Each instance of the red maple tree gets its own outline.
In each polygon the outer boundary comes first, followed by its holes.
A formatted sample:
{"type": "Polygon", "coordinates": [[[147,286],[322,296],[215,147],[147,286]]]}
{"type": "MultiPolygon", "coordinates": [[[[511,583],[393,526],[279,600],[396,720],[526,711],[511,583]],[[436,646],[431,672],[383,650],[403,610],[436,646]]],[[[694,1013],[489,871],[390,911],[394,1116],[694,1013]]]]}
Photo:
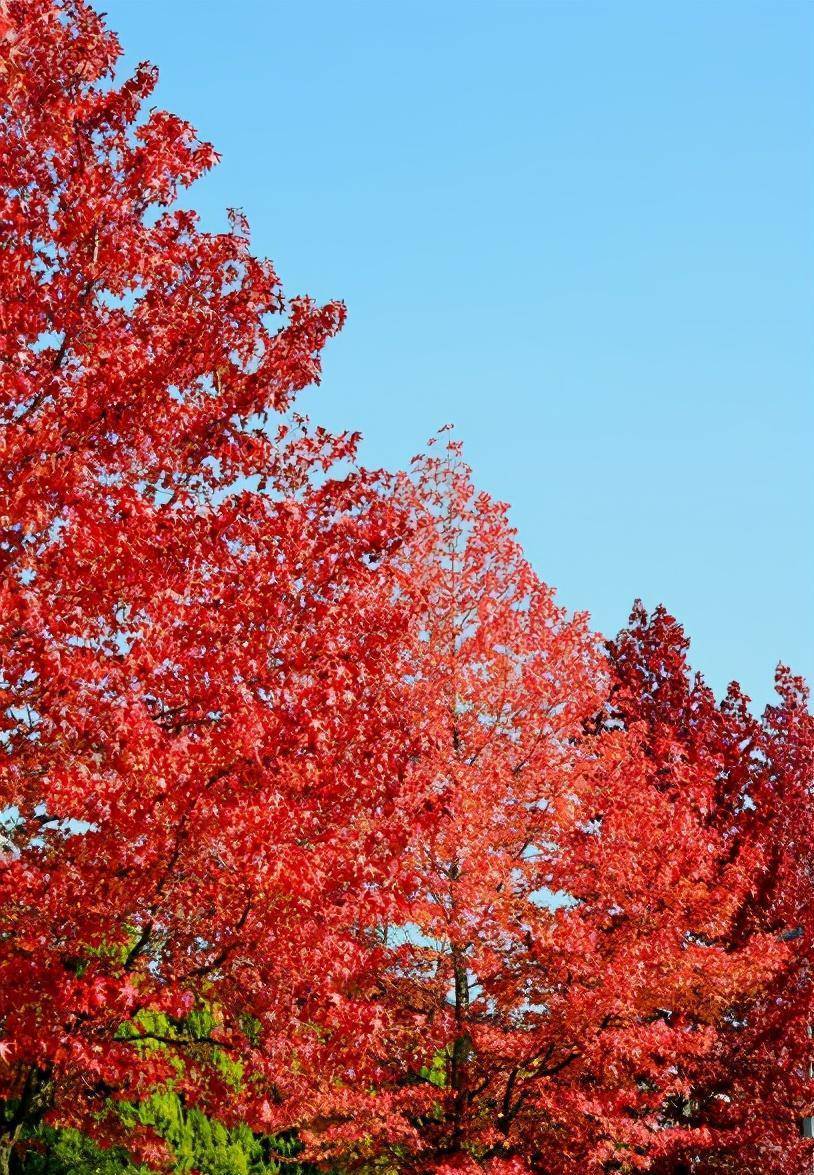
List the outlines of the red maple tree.
{"type": "MultiPolygon", "coordinates": [[[[711,1124],[690,1113],[694,1077],[709,1067],[738,1003],[763,999],[788,961],[788,947],[766,926],[736,939],[738,924],[765,857],[752,836],[732,840],[742,799],[742,753],[728,715],[749,721],[735,697],[720,711],[707,690],[693,696],[717,732],[717,743],[688,751],[674,723],[652,713],[651,694],[624,675],[623,640],[606,666],[582,616],[569,618],[525,562],[501,505],[474,491],[454,442],[444,456],[419,462],[416,491],[426,519],[408,546],[416,632],[411,655],[412,726],[421,732],[415,791],[433,797],[437,820],[409,846],[418,887],[406,921],[382,929],[391,951],[380,994],[396,1029],[384,1088],[406,1127],[380,1144],[398,1170],[522,1169],[558,1172],[664,1169],[717,1145],[711,1124]],[[723,755],[730,773],[721,779],[723,755]]],[[[654,655],[648,670],[660,701],[674,681],[654,655]]]]}
{"type": "Polygon", "coordinates": [[[688,640],[679,625],[661,608],[649,615],[638,605],[628,626],[610,646],[615,679],[610,710],[615,721],[644,730],[649,754],[663,760],[666,748],[696,776],[709,775],[714,781],[706,819],[730,847],[719,863],[722,870],[741,860],[742,882],[726,896],[737,896],[729,916],[707,945],[725,952],[733,972],[749,944],[772,942],[777,963],[764,984],[735,992],[724,1016],[712,1025],[717,1033],[708,1052],[683,1061],[684,1096],[671,1107],[676,1117],[690,1128],[685,1145],[654,1168],[659,1174],[770,1171],[783,1175],[805,1175],[812,1165],[811,1143],[801,1138],[800,1121],[814,1109],[814,1085],[809,1074],[814,1052],[808,1030],[814,1016],[812,1001],[812,862],[814,766],[814,727],[804,683],[781,666],[777,675],[778,704],[768,706],[761,721],[754,717],[738,687],[733,683],[721,705],[687,663],[688,640]]]}
{"type": "MultiPolygon", "coordinates": [[[[343,306],[284,298],[272,266],[251,255],[244,219],[235,212],[228,232],[204,232],[191,212],[171,209],[176,193],[210,167],[216,155],[184,121],[163,112],[139,113],[157,78],[147,65],[118,87],[111,82],[119,43],[83,0],[9,0],[0,23],[0,659],[2,861],[0,871],[0,1095],[4,1100],[0,1168],[38,1120],[74,1124],[109,1142],[121,1128],[114,1105],[165,1082],[217,1112],[269,1131],[297,1120],[297,1106],[344,1071],[351,1041],[357,1051],[375,1017],[359,986],[372,957],[360,931],[399,898],[398,849],[413,822],[413,805],[402,785],[406,747],[387,665],[400,614],[386,580],[387,555],[403,526],[380,477],[345,470],[356,440],[311,428],[290,412],[297,391],[318,378],[320,349],[343,322],[343,306]],[[239,1061],[244,1079],[238,1086],[225,1077],[223,1056],[239,1061]]],[[[161,1150],[148,1139],[127,1138],[131,1150],[158,1161],[161,1150]]]]}

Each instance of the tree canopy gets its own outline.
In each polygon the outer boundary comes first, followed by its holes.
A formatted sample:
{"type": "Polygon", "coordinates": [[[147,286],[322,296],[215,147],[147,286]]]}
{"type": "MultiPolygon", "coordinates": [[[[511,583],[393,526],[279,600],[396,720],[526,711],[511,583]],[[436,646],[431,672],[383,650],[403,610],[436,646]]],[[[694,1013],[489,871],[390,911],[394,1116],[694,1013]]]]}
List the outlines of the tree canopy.
{"type": "Polygon", "coordinates": [[[780,667],[777,702],[759,720],[735,685],[721,702],[688,667],[686,636],[664,609],[635,608],[628,627],[608,644],[562,607],[526,560],[503,505],[476,490],[458,444],[442,432],[406,474],[360,468],[355,434],[330,434],[298,414],[297,393],[320,377],[322,349],[343,324],[344,306],[285,295],[272,265],[252,254],[245,217],[232,210],[226,231],[208,232],[175,199],[218,158],[183,119],[144,106],[157,81],[150,65],[117,82],[118,41],[85,0],[5,0],[0,12],[0,1173],[171,1169],[225,1175],[288,1171],[552,1173],[631,1171],[803,1175],[812,1159],[798,1121],[812,1110],[812,806],[814,730],[804,683],[780,667]]]}

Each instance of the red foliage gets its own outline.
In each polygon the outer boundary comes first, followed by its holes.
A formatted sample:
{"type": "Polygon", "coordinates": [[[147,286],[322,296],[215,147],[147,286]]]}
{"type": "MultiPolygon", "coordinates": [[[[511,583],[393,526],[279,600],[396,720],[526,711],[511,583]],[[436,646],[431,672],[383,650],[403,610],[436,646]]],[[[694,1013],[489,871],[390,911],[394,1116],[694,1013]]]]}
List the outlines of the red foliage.
{"type": "MultiPolygon", "coordinates": [[[[525,561],[501,505],[474,491],[456,446],[419,461],[411,478],[369,474],[354,467],[355,436],[329,436],[293,414],[296,392],[318,378],[321,348],[342,323],[343,307],[285,299],[272,267],[251,255],[245,221],[235,212],[228,232],[207,234],[173,199],[216,159],[186,123],[165,113],[139,114],[156,76],[146,65],[120,87],[111,81],[119,45],[83,0],[10,0],[0,10],[0,536],[0,1095],[8,1111],[0,1133],[0,1160],[43,1115],[110,1141],[122,1134],[114,1104],[168,1082],[218,1116],[270,1131],[296,1127],[314,1159],[416,1172],[710,1172],[803,1174],[811,1152],[797,1137],[797,1119],[810,1105],[812,775],[814,734],[802,684],[782,670],[779,702],[758,722],[734,687],[721,705],[686,668],[686,638],[668,615],[638,611],[606,656],[582,616],[569,617],[525,561]],[[224,1054],[241,1063],[242,1081],[229,1080],[224,1054]]],[[[154,1138],[127,1140],[150,1163],[162,1160],[154,1138]]]]}
{"type": "Polygon", "coordinates": [[[0,1092],[18,1104],[9,1131],[46,1114],[101,1135],[118,1128],[110,1099],[138,1097],[185,1065],[180,1087],[224,1115],[241,1114],[257,1126],[289,1125],[312,1070],[328,1084],[348,1042],[363,1038],[367,1013],[346,993],[372,963],[359,931],[399,899],[400,874],[392,865],[414,819],[399,767],[406,754],[395,694],[382,685],[400,620],[380,568],[403,525],[380,477],[345,472],[356,438],[329,436],[286,413],[297,391],[318,377],[320,349],[343,322],[343,306],[284,300],[274,269],[252,256],[240,214],[226,233],[203,233],[192,214],[165,207],[216,158],[184,122],[162,112],[138,119],[156,76],[146,65],[118,89],[110,84],[118,43],[82,0],[14,0],[6,6],[0,61],[0,481],[0,697],[5,848],[0,875],[0,1092]],[[143,1035],[146,1011],[169,1016],[171,1044],[151,1050],[122,1038],[121,1024],[143,1035]],[[218,1051],[242,1060],[246,1080],[239,1095],[221,1077],[218,1051]],[[188,1013],[205,1004],[216,1021],[203,1040],[187,1029],[188,1013]]]}
{"type": "Polygon", "coordinates": [[[637,724],[645,730],[650,753],[663,758],[666,745],[696,775],[707,771],[715,781],[706,822],[720,832],[730,849],[721,863],[728,872],[737,861],[744,880],[733,889],[723,872],[721,891],[736,904],[708,947],[725,952],[731,974],[757,942],[778,959],[765,984],[736,991],[724,1018],[715,1024],[716,1038],[708,1054],[685,1066],[686,1093],[677,1112],[692,1130],[686,1146],[654,1169],[666,1175],[675,1171],[748,1173],[767,1170],[784,1175],[807,1175],[812,1166],[811,1144],[800,1139],[800,1117],[814,1112],[814,1092],[809,1071],[814,1055],[808,1030],[814,1019],[812,997],[812,945],[814,938],[811,845],[813,841],[814,721],[807,709],[808,695],[802,682],[781,666],[777,675],[778,704],[768,707],[761,722],[753,717],[735,684],[720,706],[699,677],[691,678],[686,663],[687,640],[676,622],[660,608],[650,617],[639,607],[611,649],[617,680],[613,701],[614,715],[628,725],[637,724]]]}
{"type": "MultiPolygon", "coordinates": [[[[582,617],[568,618],[522,557],[501,506],[474,492],[453,444],[445,457],[420,463],[416,489],[428,520],[409,547],[415,631],[410,666],[412,726],[422,732],[416,791],[430,794],[436,821],[409,846],[419,886],[406,922],[384,928],[391,954],[381,993],[397,1030],[389,1047],[388,1093],[405,1124],[394,1136],[403,1170],[447,1169],[450,1163],[522,1162],[539,1171],[674,1170],[686,1155],[720,1154],[722,1141],[709,1117],[689,1110],[697,1081],[715,1065],[739,1007],[765,999],[790,966],[789,945],[763,924],[741,933],[742,913],[765,866],[764,847],[742,815],[751,766],[742,744],[743,728],[758,729],[735,694],[719,709],[706,689],[688,685],[682,638],[659,613],[653,633],[643,618],[620,640],[606,669],[582,617]],[[638,677],[631,665],[636,653],[646,660],[638,677]],[[403,1158],[409,1123],[413,1151],[403,1158]]],[[[797,1122],[787,1099],[783,1124],[786,1148],[796,1150],[797,1122]]]]}

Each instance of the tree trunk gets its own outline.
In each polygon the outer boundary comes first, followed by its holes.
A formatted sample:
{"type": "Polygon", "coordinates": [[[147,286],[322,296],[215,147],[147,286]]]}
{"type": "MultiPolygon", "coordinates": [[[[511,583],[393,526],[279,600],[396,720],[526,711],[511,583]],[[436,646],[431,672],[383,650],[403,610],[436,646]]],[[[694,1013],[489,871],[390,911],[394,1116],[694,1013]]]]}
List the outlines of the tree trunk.
{"type": "Polygon", "coordinates": [[[54,1085],[49,1071],[34,1066],[27,1074],[19,1099],[14,1109],[0,1126],[0,1175],[18,1175],[23,1170],[16,1147],[25,1128],[36,1129],[53,1102],[54,1085]]]}
{"type": "Polygon", "coordinates": [[[20,1168],[15,1151],[15,1147],[19,1137],[20,1126],[12,1127],[11,1133],[4,1133],[0,1139],[0,1175],[14,1175],[20,1168]]]}
{"type": "Polygon", "coordinates": [[[457,1030],[452,1052],[450,1082],[453,1091],[454,1105],[453,1140],[457,1147],[462,1135],[462,1127],[467,1099],[468,1081],[468,1068],[471,1052],[471,1040],[468,1029],[469,997],[469,982],[465,954],[459,948],[453,948],[453,968],[455,988],[455,1014],[457,1030]]]}

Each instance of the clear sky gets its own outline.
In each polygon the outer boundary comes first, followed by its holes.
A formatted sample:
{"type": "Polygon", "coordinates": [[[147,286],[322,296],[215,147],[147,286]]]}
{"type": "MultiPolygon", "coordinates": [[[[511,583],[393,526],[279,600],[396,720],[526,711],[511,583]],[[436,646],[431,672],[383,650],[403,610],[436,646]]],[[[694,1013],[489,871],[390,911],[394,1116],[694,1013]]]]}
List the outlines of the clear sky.
{"type": "Polygon", "coordinates": [[[273,258],[288,291],[347,300],[347,330],[328,350],[323,387],[302,403],[323,424],[362,430],[366,463],[400,467],[441,424],[454,421],[480,485],[507,502],[533,564],[569,607],[590,610],[597,628],[610,634],[624,622],[634,596],[665,604],[684,622],[693,640],[693,660],[718,690],[735,676],[760,705],[769,697],[775,662],[782,658],[814,680],[814,4],[807,0],[535,0],[516,2],[348,0],[103,0],[111,25],[123,36],[128,62],[149,56],[163,71],[158,101],[190,119],[223,153],[223,163],[189,197],[210,228],[225,226],[224,207],[242,206],[252,221],[256,250],[273,258]]]}

